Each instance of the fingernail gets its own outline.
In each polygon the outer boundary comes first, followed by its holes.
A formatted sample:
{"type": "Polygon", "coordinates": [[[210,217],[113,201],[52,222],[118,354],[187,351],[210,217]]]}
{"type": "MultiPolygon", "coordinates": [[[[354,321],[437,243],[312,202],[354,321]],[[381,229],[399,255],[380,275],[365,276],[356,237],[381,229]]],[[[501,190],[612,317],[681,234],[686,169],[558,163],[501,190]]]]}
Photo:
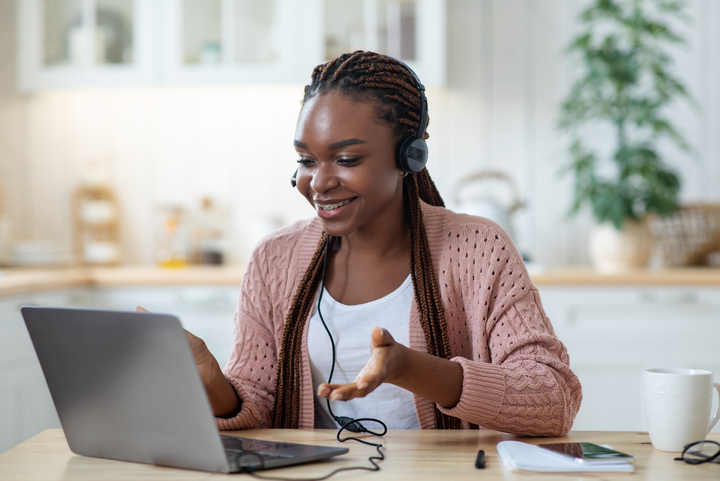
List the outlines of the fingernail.
{"type": "Polygon", "coordinates": [[[331,396],[332,401],[333,400],[342,400],[343,398],[342,394],[338,393],[336,393],[331,396]]]}

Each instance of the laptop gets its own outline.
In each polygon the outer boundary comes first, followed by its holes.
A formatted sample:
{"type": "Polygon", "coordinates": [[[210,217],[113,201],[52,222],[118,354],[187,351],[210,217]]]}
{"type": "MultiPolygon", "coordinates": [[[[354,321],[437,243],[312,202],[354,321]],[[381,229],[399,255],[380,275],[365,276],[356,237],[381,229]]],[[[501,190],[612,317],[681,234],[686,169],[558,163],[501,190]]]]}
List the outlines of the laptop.
{"type": "Polygon", "coordinates": [[[23,307],[21,311],[34,346],[70,448],[76,454],[95,457],[222,473],[254,471],[316,461],[347,453],[347,448],[319,446],[267,441],[220,435],[216,427],[210,405],[190,348],[179,320],[171,315],[150,313],[60,308],[23,307]]]}

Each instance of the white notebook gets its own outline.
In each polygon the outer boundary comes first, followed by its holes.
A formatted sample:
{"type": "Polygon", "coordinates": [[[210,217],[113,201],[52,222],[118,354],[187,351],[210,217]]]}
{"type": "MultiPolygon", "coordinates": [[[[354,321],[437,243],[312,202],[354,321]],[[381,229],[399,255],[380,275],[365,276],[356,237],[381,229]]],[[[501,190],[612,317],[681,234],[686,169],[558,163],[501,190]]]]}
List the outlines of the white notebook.
{"type": "Polygon", "coordinates": [[[623,461],[604,461],[600,463],[584,463],[563,457],[563,456],[527,443],[515,441],[503,441],[497,444],[497,450],[504,465],[512,471],[519,472],[571,473],[606,472],[604,473],[616,472],[629,473],[634,471],[633,465],[623,461]]]}

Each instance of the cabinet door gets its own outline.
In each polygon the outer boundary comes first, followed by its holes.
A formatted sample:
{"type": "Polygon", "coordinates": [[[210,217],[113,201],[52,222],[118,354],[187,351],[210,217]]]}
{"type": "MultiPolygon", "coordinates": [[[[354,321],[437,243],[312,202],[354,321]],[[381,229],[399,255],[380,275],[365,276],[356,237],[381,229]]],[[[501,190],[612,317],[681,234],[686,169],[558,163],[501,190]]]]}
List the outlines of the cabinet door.
{"type": "Polygon", "coordinates": [[[646,430],[642,397],[642,370],[652,368],[695,368],[713,371],[716,379],[720,379],[720,359],[717,346],[720,335],[720,288],[631,286],[633,287],[540,287],[542,303],[558,337],[567,347],[573,371],[577,374],[583,386],[584,399],[573,429],[582,430],[646,430]]]}
{"type": "Polygon", "coordinates": [[[134,287],[97,288],[92,290],[88,301],[82,306],[105,309],[133,310],[139,305],[152,312],[173,314],[179,318],[184,328],[203,339],[221,367],[226,365],[232,348],[234,329],[234,313],[238,304],[239,287],[219,286],[155,286],[142,288],[134,287]]]}
{"type": "Polygon", "coordinates": [[[280,83],[307,82],[314,67],[318,52],[317,34],[319,24],[317,0],[164,0],[165,37],[163,44],[164,68],[164,82],[172,84],[217,83],[280,83]]]}
{"type": "Polygon", "coordinates": [[[0,454],[19,443],[48,428],[59,428],[60,424],[46,383],[29,336],[20,312],[20,307],[27,305],[49,305],[62,306],[67,305],[68,293],[63,292],[37,296],[19,296],[0,299],[0,454]]]}
{"type": "Polygon", "coordinates": [[[12,369],[0,370],[0,428],[0,453],[5,451],[47,429],[61,427],[39,363],[35,361],[21,364],[15,364],[12,369]]]}
{"type": "Polygon", "coordinates": [[[444,0],[324,0],[322,14],[323,56],[318,63],[333,59],[343,53],[360,49],[374,51],[400,59],[414,70],[425,86],[443,86],[446,80],[446,8],[444,0]]]}
{"type": "Polygon", "coordinates": [[[35,90],[43,88],[150,84],[154,81],[153,70],[153,30],[158,2],[146,0],[23,0],[18,2],[19,83],[22,90],[35,90]]]}

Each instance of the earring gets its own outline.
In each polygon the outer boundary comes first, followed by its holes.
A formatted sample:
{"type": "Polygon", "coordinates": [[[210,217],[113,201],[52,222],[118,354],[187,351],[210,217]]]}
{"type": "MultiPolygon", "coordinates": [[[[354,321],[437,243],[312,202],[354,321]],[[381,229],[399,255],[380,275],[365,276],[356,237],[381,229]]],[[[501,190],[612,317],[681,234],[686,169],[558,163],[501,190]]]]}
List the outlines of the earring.
{"type": "Polygon", "coordinates": [[[408,175],[408,172],[401,172],[399,175],[404,178],[405,177],[408,175]]]}

